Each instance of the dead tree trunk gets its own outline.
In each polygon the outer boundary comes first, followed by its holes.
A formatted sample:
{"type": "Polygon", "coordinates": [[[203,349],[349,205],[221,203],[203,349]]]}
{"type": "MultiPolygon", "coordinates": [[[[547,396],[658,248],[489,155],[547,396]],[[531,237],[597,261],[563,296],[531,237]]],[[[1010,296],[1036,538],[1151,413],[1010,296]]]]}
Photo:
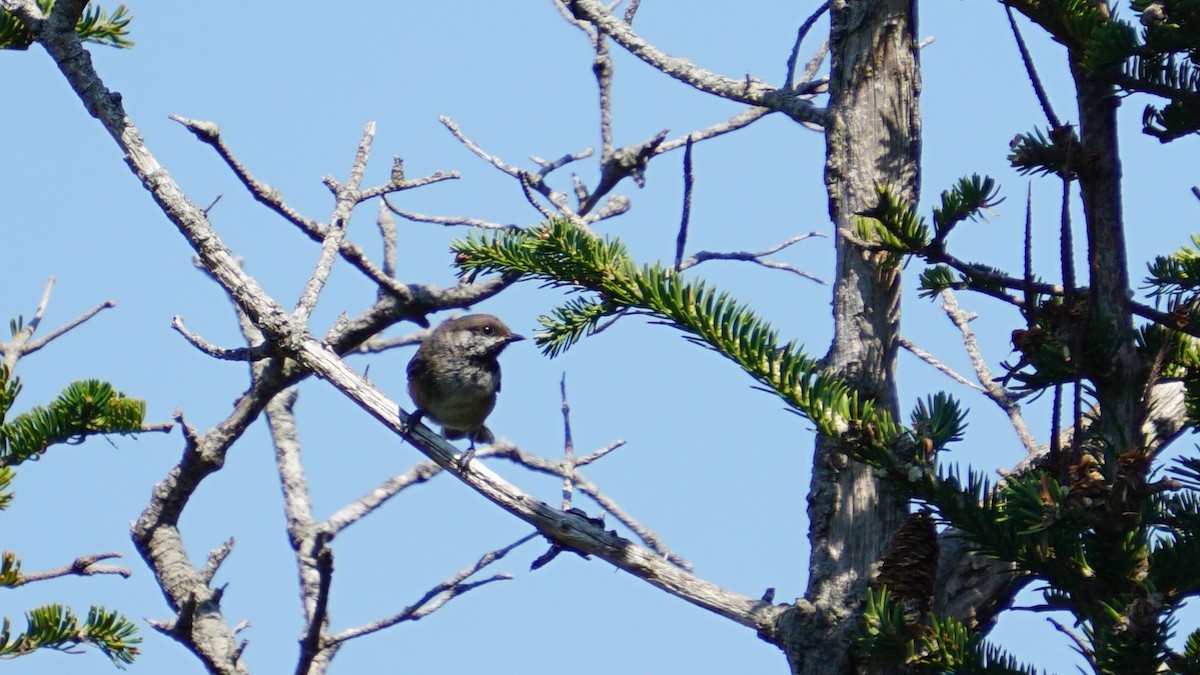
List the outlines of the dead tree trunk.
{"type": "MultiPolygon", "coordinates": [[[[831,3],[831,60],[826,177],[831,219],[838,230],[853,230],[855,215],[877,204],[877,186],[889,185],[905,198],[916,198],[919,180],[920,121],[917,100],[920,87],[916,40],[916,4],[910,0],[837,0],[831,3]]],[[[811,555],[807,599],[816,609],[811,622],[793,627],[788,652],[792,673],[808,675],[844,675],[856,671],[851,639],[872,565],[881,557],[905,513],[905,504],[864,465],[851,461],[839,444],[824,437],[817,442],[809,504],[811,555]]],[[[838,236],[836,277],[833,304],[835,334],[826,362],[830,369],[876,400],[881,408],[896,414],[895,365],[899,319],[899,270],[882,268],[878,260],[844,238],[838,236]]]]}

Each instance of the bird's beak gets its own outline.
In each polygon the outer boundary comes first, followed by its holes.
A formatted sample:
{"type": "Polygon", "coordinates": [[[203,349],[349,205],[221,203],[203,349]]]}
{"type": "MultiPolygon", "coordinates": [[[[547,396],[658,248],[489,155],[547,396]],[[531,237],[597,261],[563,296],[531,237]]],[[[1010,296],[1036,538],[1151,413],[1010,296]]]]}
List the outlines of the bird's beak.
{"type": "Polygon", "coordinates": [[[509,344],[510,343],[525,340],[525,336],[517,334],[511,334],[508,339],[509,344]]]}

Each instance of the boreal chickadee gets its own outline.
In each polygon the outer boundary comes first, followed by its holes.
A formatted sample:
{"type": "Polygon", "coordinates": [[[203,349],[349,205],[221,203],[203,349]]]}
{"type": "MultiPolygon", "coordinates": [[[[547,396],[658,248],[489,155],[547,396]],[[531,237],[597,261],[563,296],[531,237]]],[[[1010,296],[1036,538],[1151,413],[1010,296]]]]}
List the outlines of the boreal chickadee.
{"type": "Polygon", "coordinates": [[[512,332],[499,318],[488,314],[473,314],[444,321],[426,337],[407,366],[408,390],[417,408],[409,424],[415,424],[423,416],[441,425],[443,436],[449,440],[469,438],[471,447],[463,460],[470,461],[476,442],[487,444],[494,442],[494,436],[484,422],[494,408],[501,385],[501,372],[497,357],[510,344],[526,338],[512,332]]]}

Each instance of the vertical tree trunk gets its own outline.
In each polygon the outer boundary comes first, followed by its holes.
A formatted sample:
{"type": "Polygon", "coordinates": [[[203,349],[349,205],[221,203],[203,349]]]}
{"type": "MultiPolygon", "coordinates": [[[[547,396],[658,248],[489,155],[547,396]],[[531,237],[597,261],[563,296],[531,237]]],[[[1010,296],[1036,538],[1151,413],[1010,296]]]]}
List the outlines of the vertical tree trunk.
{"type": "MultiPolygon", "coordinates": [[[[916,198],[919,179],[920,122],[917,100],[920,86],[916,42],[916,4],[911,0],[834,0],[831,4],[831,61],[826,178],[831,218],[837,229],[853,229],[856,214],[877,204],[876,186],[890,185],[905,197],[916,198]]],[[[809,502],[811,557],[807,598],[817,609],[816,621],[793,628],[788,654],[792,672],[806,675],[851,673],[856,671],[850,641],[872,565],[881,557],[905,513],[905,505],[865,467],[848,459],[844,451],[828,439],[818,439],[809,502]]],[[[826,364],[895,415],[897,410],[895,380],[900,280],[898,270],[881,270],[874,258],[839,236],[833,306],[835,333],[826,364]]]]}
{"type": "Polygon", "coordinates": [[[1090,301],[1086,340],[1107,345],[1109,349],[1088,360],[1102,417],[1107,422],[1104,432],[1111,444],[1114,457],[1131,449],[1135,442],[1133,435],[1138,428],[1138,409],[1142,393],[1133,336],[1132,314],[1128,302],[1131,293],[1123,225],[1117,115],[1120,100],[1113,86],[1105,82],[1101,74],[1093,74],[1080,64],[1072,62],[1072,71],[1077,90],[1080,147],[1076,165],[1081,198],[1087,230],[1090,301]]]}

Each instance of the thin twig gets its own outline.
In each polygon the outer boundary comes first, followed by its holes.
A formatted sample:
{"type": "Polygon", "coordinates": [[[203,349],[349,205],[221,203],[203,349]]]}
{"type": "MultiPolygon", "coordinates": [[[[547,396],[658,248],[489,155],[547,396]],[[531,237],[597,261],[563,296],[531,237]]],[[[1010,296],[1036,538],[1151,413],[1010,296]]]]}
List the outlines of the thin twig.
{"type": "Polygon", "coordinates": [[[1076,278],[1074,269],[1073,232],[1070,210],[1071,185],[1072,181],[1065,175],[1062,179],[1062,198],[1060,212],[1060,253],[1063,285],[1067,292],[1066,296],[1069,301],[1072,297],[1076,278]]]}
{"type": "Polygon", "coordinates": [[[623,19],[626,23],[631,25],[635,17],[637,11],[640,6],[640,0],[632,0],[626,9],[623,19]]]}
{"type": "Polygon", "coordinates": [[[29,355],[39,350],[54,340],[87,321],[103,310],[115,307],[116,303],[111,300],[107,300],[87,311],[73,320],[53,330],[42,338],[35,340],[31,340],[20,348],[21,355],[29,355]]]}
{"type": "Polygon", "coordinates": [[[141,428],[141,432],[154,433],[154,432],[161,433],[167,433],[173,430],[175,424],[171,422],[158,422],[156,423],[144,423],[141,428]]]}
{"type": "Polygon", "coordinates": [[[374,337],[362,343],[354,350],[356,353],[369,354],[379,353],[396,348],[415,345],[420,343],[429,332],[427,329],[418,331],[394,338],[390,338],[374,337]]]}
{"type": "Polygon", "coordinates": [[[1033,61],[1016,21],[1012,7],[1006,5],[1006,13],[1025,68],[1039,103],[1052,129],[1057,129],[1063,126],[1054,112],[1049,99],[1038,75],[1033,61]]]}
{"type": "Polygon", "coordinates": [[[461,226],[488,229],[516,229],[516,225],[506,225],[479,219],[463,217],[432,216],[400,209],[392,204],[388,199],[384,197],[383,202],[392,213],[409,220],[416,222],[421,222],[451,226],[461,226]]]}
{"type": "Polygon", "coordinates": [[[503,573],[474,582],[466,582],[465,580],[492,563],[502,558],[516,548],[539,536],[535,531],[504,547],[491,551],[483,556],[475,563],[433,587],[414,603],[395,615],[366,625],[344,631],[328,638],[328,644],[338,644],[379,631],[404,621],[414,621],[422,618],[439,609],[452,599],[468,591],[495,581],[512,579],[511,574],[503,573]]]}
{"type": "Polygon", "coordinates": [[[437,171],[432,174],[420,178],[398,182],[393,181],[373,187],[364,189],[359,192],[358,201],[362,202],[384,195],[405,190],[417,188],[449,180],[455,180],[461,177],[458,171],[437,171]]]}
{"type": "Polygon", "coordinates": [[[821,4],[799,27],[795,41],[787,62],[787,68],[784,80],[784,87],[789,89],[793,87],[795,83],[795,69],[798,62],[800,48],[805,38],[820,17],[829,7],[829,2],[827,1],[821,4]]]}
{"type": "Polygon", "coordinates": [[[223,544],[213,549],[208,555],[206,561],[199,574],[202,583],[206,585],[210,584],[215,576],[221,565],[231,553],[235,544],[235,538],[229,537],[223,544]]]}
{"type": "Polygon", "coordinates": [[[683,58],[669,56],[636,34],[629,24],[617,18],[598,0],[568,0],[568,8],[577,19],[588,21],[634,56],[667,75],[706,93],[755,106],[769,107],[782,112],[798,122],[814,122],[823,125],[826,111],[794,95],[801,89],[777,89],[756,78],[730,78],[699,67],[683,58]]]}
{"type": "Polygon", "coordinates": [[[929,352],[919,347],[909,339],[901,337],[897,339],[900,346],[954,380],[978,391],[982,392],[986,391],[983,387],[970,381],[936,358],[929,352]]]}
{"type": "MultiPolygon", "coordinates": [[[[1003,301],[1019,308],[1026,306],[1022,299],[998,290],[994,287],[1024,291],[1029,290],[1041,294],[1062,297],[1065,292],[1061,285],[1037,282],[1030,284],[1024,280],[992,272],[961,260],[950,254],[926,249],[919,253],[930,263],[943,263],[967,276],[979,285],[971,284],[970,290],[1003,301]]],[[[836,234],[868,251],[883,251],[888,250],[877,241],[869,241],[858,236],[847,228],[840,228],[836,234]]],[[[1147,310],[1137,308],[1135,303],[1131,303],[1135,312],[1147,310]]],[[[1160,313],[1162,317],[1167,317],[1166,313],[1160,313]]]]}
{"type": "Polygon", "coordinates": [[[959,329],[964,347],[974,368],[978,382],[983,386],[985,395],[994,402],[1006,413],[1020,441],[1030,455],[1039,452],[1039,447],[1024,418],[1020,405],[1015,397],[997,382],[979,348],[976,336],[969,324],[976,316],[960,308],[952,291],[946,290],[941,293],[942,308],[955,326],[959,329]]]}
{"type": "Polygon", "coordinates": [[[211,211],[216,205],[223,197],[223,194],[217,194],[210,202],[207,206],[202,209],[202,213],[207,217],[211,211]]]}
{"type": "Polygon", "coordinates": [[[33,316],[26,326],[27,331],[30,336],[35,332],[40,324],[48,305],[55,282],[55,276],[50,276],[48,278],[38,305],[33,316]]]}
{"type": "Polygon", "coordinates": [[[575,465],[577,467],[584,466],[594,462],[602,458],[608,454],[626,445],[626,441],[622,439],[614,442],[576,460],[575,465]]]}
{"type": "Polygon", "coordinates": [[[202,352],[212,357],[223,360],[240,361],[254,361],[270,357],[271,353],[268,345],[264,342],[253,347],[227,348],[217,347],[190,331],[184,326],[182,317],[176,315],[172,321],[171,327],[183,336],[187,342],[202,352]]]}
{"type": "Polygon", "coordinates": [[[447,116],[439,116],[439,120],[452,134],[455,138],[474,154],[503,172],[515,178],[519,178],[522,172],[521,170],[488,153],[466,136],[455,122],[447,116]]]}
{"type": "Polygon", "coordinates": [[[1053,618],[1047,616],[1047,621],[1053,625],[1055,629],[1064,634],[1074,642],[1078,651],[1089,663],[1094,668],[1096,665],[1094,654],[1085,641],[1068,628],[1053,618]]]}
{"type": "Polygon", "coordinates": [[[256,179],[234,155],[230,148],[225,144],[218,125],[210,121],[190,119],[173,114],[167,116],[193,133],[199,140],[212,147],[255,199],[283,218],[307,232],[313,232],[320,226],[317,222],[309,219],[287,205],[279,191],[270,185],[256,179]]]}
{"type": "Polygon", "coordinates": [[[790,264],[767,260],[763,258],[809,238],[826,236],[819,232],[812,232],[807,234],[793,237],[781,243],[759,252],[721,252],[701,251],[676,264],[676,270],[681,271],[710,260],[732,260],[752,262],[770,268],[788,271],[821,284],[826,285],[825,281],[790,264]]]}
{"type": "MultiPolygon", "coordinates": [[[[1037,310],[1036,304],[1037,300],[1031,288],[1035,278],[1033,259],[1033,238],[1032,195],[1030,182],[1027,186],[1027,196],[1024,229],[1023,262],[1023,279],[1025,283],[1025,290],[1024,303],[1026,318],[1030,323],[1030,328],[1037,310]]],[[[1071,288],[1064,286],[1065,292],[1069,293],[1071,288]]]]}
{"type": "Polygon", "coordinates": [[[590,147],[576,153],[567,153],[555,160],[549,161],[537,156],[531,156],[530,159],[539,166],[539,173],[544,176],[571,163],[591,157],[594,153],[594,149],[590,147]]]}
{"type": "Polygon", "coordinates": [[[624,195],[617,194],[609,196],[602,205],[585,216],[585,221],[589,223],[593,223],[620,215],[628,211],[631,205],[629,198],[624,195]]]}
{"type": "Polygon", "coordinates": [[[683,161],[683,174],[684,184],[683,201],[680,225],[676,241],[675,269],[676,273],[682,271],[683,256],[686,245],[690,220],[694,182],[694,171],[692,157],[694,142],[690,135],[686,143],[683,161]]]}
{"type": "Polygon", "coordinates": [[[560,381],[561,402],[564,430],[564,458],[562,464],[563,469],[562,476],[563,480],[562,491],[562,509],[567,510],[571,508],[571,503],[575,477],[574,444],[572,435],[570,419],[570,408],[567,396],[564,372],[560,381]]]}
{"type": "MultiPolygon", "coordinates": [[[[329,517],[321,527],[332,535],[338,534],[384,504],[389,500],[407,488],[424,483],[442,472],[442,468],[432,461],[423,461],[415,464],[403,473],[389,478],[359,498],[345,505],[329,517]]],[[[475,459],[482,459],[500,454],[491,446],[477,449],[475,459]]]]}
{"type": "Polygon", "coordinates": [[[97,561],[123,557],[120,552],[109,552],[88,555],[79,557],[69,565],[46,571],[20,575],[20,579],[17,585],[23,585],[44,580],[66,576],[89,576],[105,574],[117,575],[127,578],[131,576],[131,571],[124,567],[105,565],[97,565],[97,561]]]}
{"type": "MultiPolygon", "coordinates": [[[[311,543],[312,549],[307,557],[318,579],[318,584],[308,620],[305,633],[300,641],[301,649],[296,672],[297,675],[307,675],[311,669],[314,662],[322,651],[327,648],[323,639],[324,629],[328,621],[328,605],[333,573],[333,552],[327,545],[327,536],[319,531],[311,543]]],[[[336,645],[329,647],[336,649],[336,645]]]]}
{"type": "MultiPolygon", "coordinates": [[[[275,213],[294,225],[312,240],[320,242],[325,240],[328,228],[317,221],[307,218],[286,204],[278,190],[251,175],[225,144],[216,123],[189,119],[176,115],[168,116],[191,131],[198,139],[212,147],[231,169],[254,198],[275,213]]],[[[370,261],[361,248],[349,241],[343,241],[340,253],[345,260],[373,281],[386,289],[404,302],[412,302],[411,294],[407,286],[398,282],[370,261]]],[[[417,180],[419,184],[458,178],[457,172],[437,172],[431,176],[417,180]]],[[[396,191],[407,188],[408,184],[393,185],[396,191]]]]}
{"type": "Polygon", "coordinates": [[[657,156],[684,146],[690,141],[697,142],[720,136],[745,127],[775,111],[768,108],[758,107],[751,107],[726,120],[676,138],[664,141],[654,149],[653,155],[657,156]]]}
{"type": "MultiPolygon", "coordinates": [[[[573,471],[572,478],[575,488],[587,495],[605,511],[610,514],[624,525],[640,539],[649,548],[673,565],[681,569],[688,570],[692,569],[691,564],[685,559],[671,551],[653,531],[643,525],[612,499],[601,493],[598,487],[578,471],[573,471]]],[[[526,453],[510,443],[499,441],[492,448],[498,456],[535,471],[549,475],[563,477],[565,472],[562,462],[526,453]]],[[[577,462],[577,466],[582,466],[586,458],[602,453],[593,453],[577,462]]],[[[604,455],[620,445],[606,447],[604,455]]]]}
{"type": "Polygon", "coordinates": [[[378,211],[377,220],[377,225],[380,231],[383,248],[383,259],[382,268],[385,274],[395,278],[397,271],[397,253],[398,235],[396,223],[390,212],[389,206],[386,202],[386,196],[381,201],[378,211]]]}
{"type": "Polygon", "coordinates": [[[535,192],[538,191],[527,173],[523,172],[518,178],[523,194],[528,202],[546,219],[553,219],[555,216],[551,211],[541,204],[539,200],[535,197],[535,192]]]}
{"type": "Polygon", "coordinates": [[[310,277],[302,290],[292,317],[302,326],[307,323],[327,282],[347,231],[352,210],[361,202],[358,192],[364,176],[375,134],[375,122],[369,122],[365,127],[351,167],[349,180],[344,189],[339,189],[337,193],[337,202],[331,220],[331,224],[322,243],[322,251],[310,277]]]}

